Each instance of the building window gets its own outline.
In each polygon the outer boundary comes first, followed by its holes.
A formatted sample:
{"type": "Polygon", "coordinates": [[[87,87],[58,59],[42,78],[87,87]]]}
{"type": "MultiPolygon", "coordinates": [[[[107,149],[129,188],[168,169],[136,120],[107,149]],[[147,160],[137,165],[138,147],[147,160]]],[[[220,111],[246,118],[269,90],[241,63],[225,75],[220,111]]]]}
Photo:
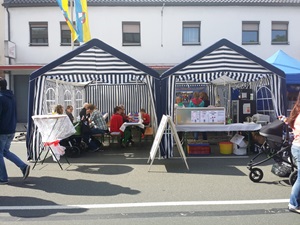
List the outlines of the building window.
{"type": "Polygon", "coordinates": [[[31,22],[29,23],[30,31],[30,46],[48,46],[48,23],[46,22],[31,22]]]}
{"type": "Polygon", "coordinates": [[[183,30],[182,34],[183,40],[182,38],[183,45],[200,45],[200,27],[201,23],[199,22],[195,22],[196,21],[192,22],[183,22],[183,30]]]}
{"type": "MultiPolygon", "coordinates": [[[[61,36],[61,46],[71,46],[71,32],[69,27],[65,21],[64,22],[60,22],[61,36]]],[[[76,39],[74,43],[75,46],[79,46],[79,43],[76,39]]],[[[75,23],[74,26],[75,28],[75,23]]]]}
{"type": "Polygon", "coordinates": [[[242,22],[242,44],[259,44],[259,22],[250,22],[246,21],[248,22],[242,22]]]}
{"type": "Polygon", "coordinates": [[[140,26],[140,22],[123,22],[122,25],[123,42],[123,46],[140,46],[141,44],[140,26]]]}
{"type": "Polygon", "coordinates": [[[288,44],[288,22],[272,22],[272,44],[288,44]]]}

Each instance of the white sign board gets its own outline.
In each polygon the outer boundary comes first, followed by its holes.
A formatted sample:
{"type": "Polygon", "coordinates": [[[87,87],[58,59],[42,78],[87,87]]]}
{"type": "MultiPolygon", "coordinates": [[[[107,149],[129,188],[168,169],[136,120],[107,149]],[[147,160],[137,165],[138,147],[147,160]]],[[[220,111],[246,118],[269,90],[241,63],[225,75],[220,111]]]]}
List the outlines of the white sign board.
{"type": "Polygon", "coordinates": [[[4,40],[4,53],[5,57],[7,57],[15,59],[16,57],[16,44],[12,42],[6,40],[5,42],[4,40]]]}
{"type": "Polygon", "coordinates": [[[155,138],[150,151],[150,159],[153,161],[157,152],[160,143],[166,127],[167,126],[168,118],[167,116],[163,115],[163,116],[159,125],[158,129],[156,133],[155,138]]]}
{"type": "Polygon", "coordinates": [[[189,171],[188,163],[187,165],[186,157],[184,152],[179,138],[177,133],[175,125],[172,120],[170,116],[163,115],[163,116],[159,125],[155,138],[150,151],[150,156],[148,162],[151,160],[151,163],[148,171],[149,171],[154,160],[158,149],[159,149],[159,145],[160,143],[165,130],[168,124],[170,125],[172,134],[175,139],[179,152],[181,156],[184,160],[187,168],[189,171]]]}

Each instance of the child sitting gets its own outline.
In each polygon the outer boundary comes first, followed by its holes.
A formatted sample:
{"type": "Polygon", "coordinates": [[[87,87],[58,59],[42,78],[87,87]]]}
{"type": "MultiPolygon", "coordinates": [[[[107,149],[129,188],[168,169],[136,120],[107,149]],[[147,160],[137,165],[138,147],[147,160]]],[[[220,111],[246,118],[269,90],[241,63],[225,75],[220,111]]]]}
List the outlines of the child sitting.
{"type": "MultiPolygon", "coordinates": [[[[143,122],[142,123],[146,126],[150,124],[150,115],[146,113],[145,109],[142,108],[140,111],[141,117],[143,122]]],[[[141,130],[142,136],[140,137],[144,138],[144,134],[145,134],[146,127],[145,126],[143,130],[141,127],[141,130]]]]}

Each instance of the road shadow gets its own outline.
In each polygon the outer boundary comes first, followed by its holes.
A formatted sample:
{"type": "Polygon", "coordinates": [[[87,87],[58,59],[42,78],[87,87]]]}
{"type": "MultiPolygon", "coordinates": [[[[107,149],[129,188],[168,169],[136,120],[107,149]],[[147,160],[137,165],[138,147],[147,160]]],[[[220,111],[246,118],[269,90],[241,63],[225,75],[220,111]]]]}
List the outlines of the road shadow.
{"type": "MultiPolygon", "coordinates": [[[[0,197],[1,206],[0,210],[0,214],[3,213],[7,213],[14,217],[25,218],[34,218],[47,217],[47,216],[59,213],[76,214],[84,212],[88,210],[80,207],[76,208],[72,208],[68,209],[63,207],[61,209],[60,206],[55,203],[51,201],[38,198],[34,197],[11,197],[3,196],[5,197],[0,197]],[[40,206],[50,206],[51,209],[40,209],[39,210],[40,206]],[[51,206],[55,206],[52,209],[51,206]],[[27,206],[23,208],[22,207],[22,206],[27,206]]],[[[6,223],[8,219],[9,218],[6,218],[6,223]]],[[[15,221],[15,219],[12,220],[15,221]]]]}
{"type": "Polygon", "coordinates": [[[78,165],[77,168],[73,169],[68,169],[68,171],[74,171],[84,173],[92,174],[111,175],[117,175],[129,173],[133,170],[133,168],[129,166],[121,165],[82,165],[84,166],[78,165]]]}
{"type": "Polygon", "coordinates": [[[291,186],[289,182],[289,179],[287,179],[283,178],[283,180],[271,181],[261,181],[256,184],[264,184],[275,185],[285,187],[291,188],[291,186]]]}
{"type": "Polygon", "coordinates": [[[107,182],[99,181],[86,180],[82,179],[71,180],[60,178],[54,177],[45,176],[41,177],[36,178],[32,176],[30,180],[26,180],[24,183],[20,183],[17,179],[16,181],[11,177],[9,185],[14,186],[20,188],[24,188],[40,190],[49,193],[58,193],[63,195],[86,196],[113,196],[121,194],[135,195],[140,193],[140,191],[132,189],[128,187],[124,187],[117,185],[111,184],[107,182]]]}

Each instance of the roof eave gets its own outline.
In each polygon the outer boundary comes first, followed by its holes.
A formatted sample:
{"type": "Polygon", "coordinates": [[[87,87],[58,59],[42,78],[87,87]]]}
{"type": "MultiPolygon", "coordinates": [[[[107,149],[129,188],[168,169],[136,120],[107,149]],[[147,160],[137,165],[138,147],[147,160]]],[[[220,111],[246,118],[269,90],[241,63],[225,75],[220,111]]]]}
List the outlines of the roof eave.
{"type": "MultiPolygon", "coordinates": [[[[254,7],[259,6],[267,6],[280,7],[284,6],[289,7],[300,7],[300,3],[294,2],[290,3],[282,2],[284,3],[276,2],[265,3],[259,2],[247,2],[243,3],[225,2],[214,3],[210,2],[172,2],[168,3],[156,2],[104,2],[106,3],[100,2],[90,2],[89,1],[88,6],[109,7],[151,7],[149,6],[156,7],[160,7],[164,4],[165,7],[174,7],[178,6],[182,7],[199,6],[235,6],[250,6],[254,7]]],[[[11,3],[7,2],[2,4],[3,7],[7,8],[30,7],[52,7],[57,6],[57,2],[49,3],[51,2],[29,3],[11,3]]]]}

